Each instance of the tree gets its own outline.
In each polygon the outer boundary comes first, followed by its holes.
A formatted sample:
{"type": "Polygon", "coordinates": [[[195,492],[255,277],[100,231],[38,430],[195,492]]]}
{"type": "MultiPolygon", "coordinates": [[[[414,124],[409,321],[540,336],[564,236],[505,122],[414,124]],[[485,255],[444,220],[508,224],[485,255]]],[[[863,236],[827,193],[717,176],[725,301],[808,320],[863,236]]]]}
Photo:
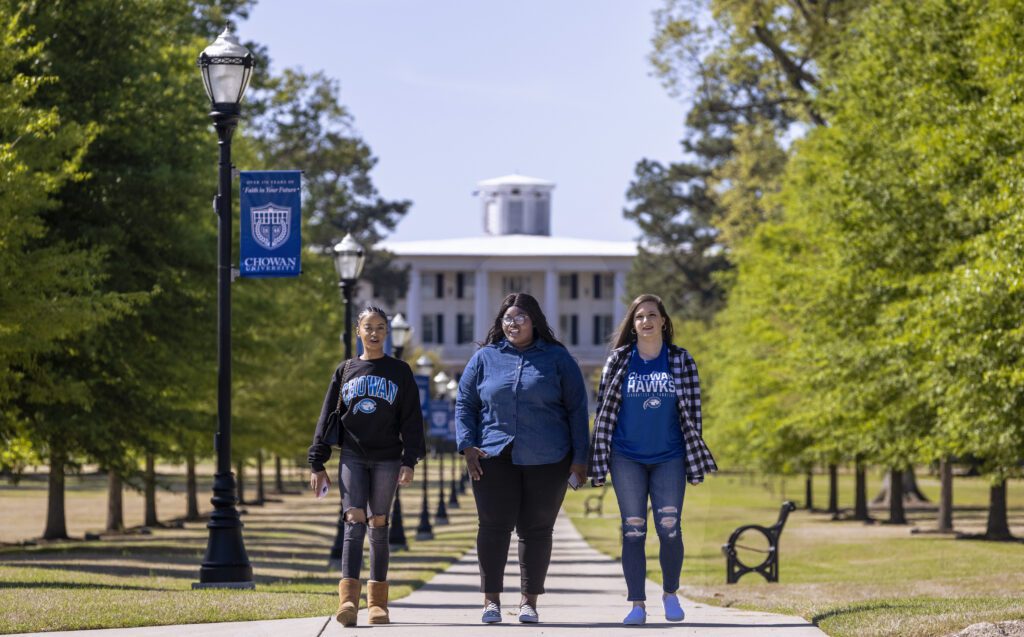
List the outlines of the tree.
{"type": "Polygon", "coordinates": [[[35,380],[52,376],[51,387],[61,392],[79,392],[84,400],[72,407],[44,395],[26,396],[23,409],[32,414],[32,435],[43,444],[63,446],[49,449],[54,457],[85,453],[108,467],[129,473],[138,469],[127,464],[130,448],[159,453],[178,426],[176,394],[202,394],[206,379],[213,377],[214,274],[214,219],[208,212],[214,174],[209,168],[212,147],[195,69],[189,64],[210,36],[197,37],[194,6],[183,0],[123,3],[104,0],[71,9],[59,2],[30,4],[26,16],[36,42],[46,42],[38,63],[61,80],[37,91],[35,104],[56,109],[71,122],[95,126],[95,137],[81,161],[85,179],[64,184],[44,220],[54,240],[77,241],[103,257],[91,271],[101,278],[101,291],[126,295],[134,301],[133,312],[108,323],[60,351],[49,353],[32,373],[35,380]]]}

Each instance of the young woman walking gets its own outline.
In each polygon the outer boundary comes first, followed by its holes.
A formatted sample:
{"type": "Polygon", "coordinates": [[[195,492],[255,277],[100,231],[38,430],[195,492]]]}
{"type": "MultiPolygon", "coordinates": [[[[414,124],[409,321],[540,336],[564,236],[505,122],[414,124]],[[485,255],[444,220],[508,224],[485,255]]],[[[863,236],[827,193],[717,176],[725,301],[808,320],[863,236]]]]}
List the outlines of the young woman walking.
{"type": "Polygon", "coordinates": [[[701,405],[698,372],[692,356],[684,349],[673,344],[674,328],[660,298],[649,293],[636,297],[616,331],[599,386],[589,472],[595,486],[603,485],[609,470],[621,514],[622,532],[622,566],[627,586],[627,599],[634,605],[623,621],[626,625],[644,625],[647,617],[645,601],[647,512],[649,498],[660,545],[659,557],[663,578],[663,604],[667,621],[682,621],[685,615],[677,596],[683,559],[681,516],[686,483],[699,484],[707,473],[718,469],[702,437],[701,405]]]}
{"type": "Polygon", "coordinates": [[[363,346],[363,354],[340,364],[332,376],[308,458],[311,469],[310,485],[317,496],[331,482],[323,464],[331,457],[331,447],[322,441],[328,414],[340,407],[342,411],[341,445],[339,476],[345,523],[337,621],[345,626],[355,626],[361,589],[360,576],[365,535],[369,529],[369,580],[367,584],[368,620],[372,624],[389,624],[387,575],[389,560],[389,517],[397,487],[408,485],[413,479],[414,466],[425,453],[422,415],[418,390],[409,364],[384,354],[389,319],[383,309],[370,306],[358,314],[357,332],[363,346]]]}
{"type": "Polygon", "coordinates": [[[551,556],[553,527],[570,478],[579,483],[585,479],[588,432],[587,397],[581,369],[563,345],[556,340],[535,298],[526,293],[510,294],[503,301],[482,347],[471,358],[460,380],[456,409],[457,442],[470,474],[479,517],[477,544],[482,592],[484,596],[483,623],[501,622],[500,600],[512,530],[517,532],[521,578],[518,620],[524,623],[538,623],[537,598],[542,594],[551,556]]]}

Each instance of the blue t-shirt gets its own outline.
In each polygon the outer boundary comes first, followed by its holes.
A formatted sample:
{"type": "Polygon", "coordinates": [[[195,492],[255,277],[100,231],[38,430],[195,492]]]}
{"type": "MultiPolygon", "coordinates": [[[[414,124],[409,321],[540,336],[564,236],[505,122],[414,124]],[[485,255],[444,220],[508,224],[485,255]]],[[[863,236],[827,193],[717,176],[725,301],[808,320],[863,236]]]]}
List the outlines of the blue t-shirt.
{"type": "Polygon", "coordinates": [[[612,441],[613,451],[635,461],[647,464],[660,463],[684,455],[684,444],[680,423],[674,381],[668,365],[668,345],[664,345],[658,357],[649,361],[642,359],[634,345],[622,389],[622,402],[612,441]]]}

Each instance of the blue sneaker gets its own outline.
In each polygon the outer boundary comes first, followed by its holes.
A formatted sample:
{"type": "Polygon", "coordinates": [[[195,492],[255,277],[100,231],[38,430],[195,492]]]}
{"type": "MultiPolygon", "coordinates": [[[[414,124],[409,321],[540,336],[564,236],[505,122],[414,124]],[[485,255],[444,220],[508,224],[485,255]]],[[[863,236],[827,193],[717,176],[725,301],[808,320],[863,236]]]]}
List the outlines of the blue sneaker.
{"type": "Polygon", "coordinates": [[[493,602],[489,602],[486,606],[482,615],[481,621],[486,624],[499,623],[502,621],[500,606],[493,602]]]}
{"type": "Polygon", "coordinates": [[[539,623],[539,617],[537,611],[529,604],[524,604],[520,606],[520,610],[518,618],[519,622],[524,623],[539,623]]]}
{"type": "Polygon", "coordinates": [[[665,611],[665,617],[667,621],[676,622],[683,621],[685,617],[685,613],[681,607],[678,597],[674,594],[662,598],[665,611]]]}
{"type": "Polygon", "coordinates": [[[623,620],[623,625],[645,625],[647,615],[645,608],[640,606],[634,606],[629,613],[623,620]]]}

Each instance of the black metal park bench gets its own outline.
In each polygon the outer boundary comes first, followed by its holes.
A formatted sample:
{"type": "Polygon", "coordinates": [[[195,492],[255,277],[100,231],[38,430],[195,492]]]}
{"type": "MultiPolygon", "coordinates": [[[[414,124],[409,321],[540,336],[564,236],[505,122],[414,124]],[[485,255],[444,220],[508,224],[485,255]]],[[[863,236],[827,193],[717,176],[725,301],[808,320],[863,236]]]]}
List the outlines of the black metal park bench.
{"type": "Polygon", "coordinates": [[[727,584],[734,584],[745,574],[751,572],[758,572],[769,582],[778,582],[779,538],[789,514],[797,508],[792,501],[787,501],[782,504],[778,519],[775,524],[769,527],[753,524],[744,525],[736,529],[731,535],[727,543],[723,545],[722,550],[727,560],[727,584]],[[744,534],[753,533],[760,533],[768,540],[768,549],[754,547],[748,544],[741,544],[744,534]],[[737,553],[737,548],[765,555],[761,563],[754,565],[749,565],[742,562],[737,553]]]}

